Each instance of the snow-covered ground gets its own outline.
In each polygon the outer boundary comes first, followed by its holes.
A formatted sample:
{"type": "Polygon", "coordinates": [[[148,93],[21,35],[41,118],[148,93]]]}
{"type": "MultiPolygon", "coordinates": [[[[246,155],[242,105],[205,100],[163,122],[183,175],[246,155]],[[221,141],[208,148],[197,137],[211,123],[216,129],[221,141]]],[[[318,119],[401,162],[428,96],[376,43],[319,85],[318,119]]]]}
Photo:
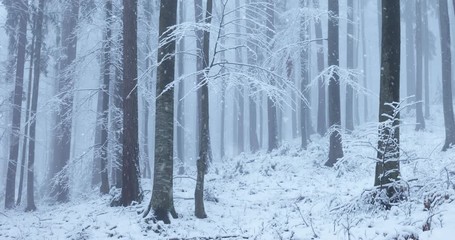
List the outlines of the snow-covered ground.
{"type": "Polygon", "coordinates": [[[427,121],[427,131],[414,132],[414,118],[405,118],[401,133],[403,160],[401,166],[403,179],[407,181],[409,199],[393,207],[388,211],[382,210],[367,202],[373,185],[375,147],[377,130],[375,124],[367,124],[359,127],[350,135],[344,135],[343,144],[346,158],[334,168],[324,167],[328,145],[328,139],[314,136],[307,152],[299,150],[299,141],[288,143],[272,153],[247,154],[212,164],[210,173],[206,176],[206,210],[209,218],[201,220],[193,216],[194,169],[190,169],[187,176],[175,178],[175,205],[180,217],[167,226],[145,221],[140,213],[147,205],[150,199],[151,181],[142,180],[145,197],[143,203],[130,207],[109,207],[110,197],[99,198],[94,190],[86,196],[74,196],[74,202],[54,206],[39,202],[37,212],[25,213],[20,209],[0,213],[0,239],[185,239],[197,239],[203,237],[230,239],[365,239],[401,239],[440,240],[455,239],[455,196],[454,192],[455,170],[455,150],[440,152],[444,138],[444,130],[441,110],[436,109],[431,119],[427,121]],[[425,223],[430,223],[430,231],[423,231],[425,223]],[[430,209],[425,209],[425,201],[430,209]]]}

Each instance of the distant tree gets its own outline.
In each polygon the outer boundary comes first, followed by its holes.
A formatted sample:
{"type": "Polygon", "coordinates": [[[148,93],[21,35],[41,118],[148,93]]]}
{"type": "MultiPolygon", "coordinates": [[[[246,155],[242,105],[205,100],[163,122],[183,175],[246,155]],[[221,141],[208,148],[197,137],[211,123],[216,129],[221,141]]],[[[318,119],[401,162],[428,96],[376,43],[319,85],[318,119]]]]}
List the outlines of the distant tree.
{"type": "MultiPolygon", "coordinates": [[[[337,68],[335,68],[329,81],[328,89],[329,117],[329,124],[331,129],[328,161],[324,164],[327,166],[332,167],[339,159],[343,157],[343,153],[340,130],[341,124],[340,90],[340,82],[337,68]]],[[[339,5],[338,0],[328,0],[328,9],[330,14],[328,28],[328,65],[338,67],[339,63],[339,5]]]]}
{"type": "MultiPolygon", "coordinates": [[[[195,30],[196,40],[196,52],[197,50],[196,59],[196,73],[197,71],[196,79],[196,83],[199,87],[204,77],[203,74],[203,61],[202,57],[203,45],[203,30],[198,28],[195,30]]],[[[201,105],[200,101],[201,97],[201,89],[197,87],[196,94],[196,110],[195,132],[195,146],[196,154],[199,154],[199,148],[200,144],[198,141],[200,140],[199,133],[201,118],[201,105]]],[[[204,22],[203,5],[203,0],[194,0],[194,5],[195,21],[197,24],[201,24],[204,22]]]]}
{"type": "MultiPolygon", "coordinates": [[[[112,101],[113,103],[110,109],[111,111],[111,131],[113,135],[111,147],[113,148],[112,157],[112,174],[113,184],[117,188],[122,188],[122,159],[123,145],[122,147],[123,139],[123,133],[122,129],[123,123],[123,85],[123,58],[122,54],[117,54],[115,61],[115,68],[113,82],[113,92],[112,101]]],[[[123,43],[122,34],[118,34],[118,39],[114,43],[119,53],[123,52],[123,43]]]]}
{"type": "MultiPolygon", "coordinates": [[[[199,156],[197,160],[197,175],[195,193],[195,216],[198,218],[206,218],[207,216],[204,206],[204,179],[208,165],[212,158],[210,139],[209,122],[209,99],[208,82],[205,78],[204,83],[200,88],[201,92],[200,107],[201,108],[199,136],[200,136],[199,145],[200,143],[199,152],[199,156]]],[[[202,54],[204,75],[206,79],[210,69],[209,57],[210,37],[210,30],[205,30],[203,37],[203,49],[202,54]]],[[[210,26],[212,21],[213,4],[212,0],[207,0],[207,4],[204,18],[207,26],[210,26]]]]}
{"type": "MultiPolygon", "coordinates": [[[[425,129],[425,122],[423,110],[423,72],[424,70],[423,65],[424,55],[422,29],[423,25],[422,12],[422,0],[415,0],[416,12],[416,24],[415,39],[416,49],[415,47],[416,55],[416,93],[415,97],[416,103],[416,126],[415,130],[417,131],[425,129]]],[[[427,9],[424,10],[427,11],[427,9]]]]}
{"type": "MultiPolygon", "coordinates": [[[[354,40],[355,36],[354,27],[354,0],[347,0],[347,59],[347,68],[352,70],[355,66],[355,57],[354,40]]],[[[351,84],[346,84],[346,102],[345,123],[347,131],[354,131],[354,118],[353,120],[354,112],[354,93],[353,88],[351,84]]],[[[353,77],[350,77],[350,81],[354,81],[353,77]]]]}
{"type": "MultiPolygon", "coordinates": [[[[300,59],[301,65],[300,70],[301,72],[300,89],[306,99],[309,99],[309,90],[306,89],[310,81],[309,66],[310,55],[308,47],[306,45],[301,48],[300,54],[300,59]]],[[[306,150],[308,144],[310,132],[309,130],[310,126],[310,122],[308,121],[310,112],[309,107],[305,101],[301,100],[300,103],[301,109],[300,113],[301,115],[300,117],[301,147],[306,150]]],[[[303,42],[309,41],[309,27],[306,23],[307,20],[305,14],[302,14],[300,21],[300,41],[303,42]]],[[[308,0],[300,0],[299,3],[301,9],[309,7],[308,0]]]]}
{"type": "MultiPolygon", "coordinates": [[[[237,124],[237,131],[235,135],[237,138],[233,140],[237,143],[237,149],[239,154],[245,151],[245,99],[245,91],[244,86],[240,85],[236,89],[234,101],[236,101],[234,104],[237,108],[236,114],[234,114],[234,120],[237,124]]],[[[240,24],[236,24],[235,29],[237,36],[236,40],[236,45],[241,45],[241,39],[242,33],[241,31],[240,24]]],[[[235,58],[236,62],[240,63],[243,59],[243,55],[241,49],[237,49],[235,52],[235,58]]],[[[235,0],[235,8],[238,9],[240,8],[240,0],[235,0]]],[[[240,19],[241,11],[237,10],[235,13],[235,18],[240,19]]]]}
{"type": "MultiPolygon", "coordinates": [[[[250,149],[253,154],[259,150],[259,143],[257,131],[257,105],[255,97],[252,94],[249,94],[249,137],[250,149]]],[[[254,11],[251,7],[246,7],[246,20],[247,18],[246,27],[246,31],[247,35],[251,35],[256,25],[257,17],[254,11]]],[[[247,64],[251,66],[251,65],[255,65],[256,61],[255,56],[254,58],[255,52],[255,46],[256,44],[254,39],[250,39],[252,40],[247,41],[247,47],[249,50],[249,54],[247,54],[247,64]]],[[[256,90],[254,86],[250,84],[249,89],[250,93],[254,92],[256,90]]],[[[254,0],[248,0],[248,4],[250,5],[254,4],[254,0]]]]}
{"type": "MultiPolygon", "coordinates": [[[[184,165],[185,161],[185,101],[184,97],[185,91],[185,82],[183,79],[178,82],[177,105],[177,124],[176,128],[177,132],[177,157],[180,162],[181,166],[180,165],[178,174],[183,174],[185,171],[184,165]]],[[[185,52],[185,38],[183,35],[177,45],[178,50],[177,65],[177,75],[180,79],[182,77],[185,71],[184,50],[185,52]]],[[[179,1],[178,12],[179,23],[185,22],[185,14],[184,1],[179,1]]],[[[223,143],[221,146],[223,150],[223,143]]],[[[222,117],[222,121],[224,120],[222,117]]]]}
{"type": "Polygon", "coordinates": [[[439,3],[439,19],[440,35],[442,67],[442,86],[443,102],[443,106],[445,129],[445,142],[442,151],[445,151],[451,147],[455,144],[455,124],[453,108],[452,89],[452,67],[451,45],[450,26],[449,15],[448,0],[440,0],[439,3]]]}
{"type": "MultiPolygon", "coordinates": [[[[327,110],[326,105],[326,86],[324,82],[323,78],[320,78],[318,82],[318,104],[317,127],[317,131],[320,135],[324,135],[327,130],[327,123],[326,114],[327,110]]],[[[318,73],[321,73],[324,69],[324,49],[322,28],[322,24],[320,18],[314,18],[314,26],[315,36],[317,40],[318,49],[317,50],[317,59],[318,73]]],[[[313,8],[319,9],[319,0],[313,0],[313,8]]]]}
{"type": "Polygon", "coordinates": [[[10,148],[7,172],[5,199],[5,208],[8,209],[14,208],[15,204],[15,192],[17,164],[18,162],[21,121],[22,102],[23,94],[23,83],[24,75],[25,57],[27,41],[27,31],[28,9],[28,1],[26,0],[15,1],[15,3],[10,7],[16,8],[19,15],[19,27],[17,43],[17,50],[16,73],[13,101],[12,118],[12,129],[10,137],[10,148]]]}
{"type": "Polygon", "coordinates": [[[425,118],[429,119],[430,115],[430,82],[429,84],[430,78],[429,74],[430,64],[430,60],[432,56],[432,52],[430,47],[429,46],[431,43],[429,35],[431,34],[431,29],[429,28],[428,17],[429,19],[429,14],[427,10],[428,5],[427,1],[422,1],[422,5],[423,23],[423,30],[421,34],[421,35],[423,39],[423,46],[425,46],[424,51],[424,83],[425,95],[424,99],[425,107],[425,118]]]}
{"type": "Polygon", "coordinates": [[[122,171],[122,187],[120,204],[126,206],[130,205],[134,202],[142,202],[142,196],[140,184],[139,155],[138,126],[138,107],[137,82],[138,78],[137,69],[137,0],[123,0],[123,85],[123,132],[122,171]]]}
{"type": "Polygon", "coordinates": [[[54,134],[54,151],[51,172],[54,181],[52,187],[51,195],[59,202],[66,202],[69,200],[68,177],[68,169],[66,169],[70,156],[72,131],[74,87],[75,82],[74,73],[74,63],[76,58],[77,42],[77,35],[76,31],[79,13],[79,0],[71,0],[64,3],[63,17],[61,37],[62,45],[59,69],[59,73],[58,94],[59,104],[56,116],[56,125],[54,134]]]}
{"type": "Polygon", "coordinates": [[[42,28],[43,30],[44,6],[44,0],[39,0],[38,11],[36,22],[36,27],[34,33],[36,36],[36,45],[34,49],[34,77],[33,81],[31,105],[30,113],[31,117],[30,122],[29,138],[30,138],[29,142],[27,176],[27,205],[24,211],[35,211],[36,209],[34,198],[34,180],[35,182],[34,175],[35,152],[36,132],[36,118],[37,108],[39,89],[40,75],[41,71],[41,51],[43,43],[43,35],[42,28]]]}
{"type": "Polygon", "coordinates": [[[16,201],[16,205],[19,206],[22,201],[22,196],[24,181],[24,177],[25,167],[27,160],[28,144],[29,140],[30,118],[30,113],[32,93],[33,75],[33,67],[35,50],[36,28],[36,18],[34,13],[32,19],[33,23],[32,30],[32,38],[30,50],[29,73],[29,82],[27,88],[27,98],[25,112],[24,130],[22,142],[21,157],[20,171],[18,191],[18,196],[16,201]]]}
{"type": "Polygon", "coordinates": [[[392,0],[382,0],[382,33],[381,66],[380,98],[379,107],[379,136],[374,185],[381,189],[385,189],[387,196],[391,201],[396,201],[399,196],[395,195],[401,190],[395,188],[393,183],[400,179],[400,167],[399,160],[400,152],[399,147],[400,139],[399,135],[400,107],[400,46],[401,42],[400,31],[400,1],[392,0]]]}
{"type": "MultiPolygon", "coordinates": [[[[415,11],[405,11],[405,17],[404,15],[405,20],[406,36],[406,71],[407,81],[406,79],[407,85],[407,95],[409,103],[413,102],[415,98],[413,97],[416,93],[415,78],[416,80],[416,58],[415,56],[416,52],[415,39],[414,20],[416,19],[415,15],[415,11]]],[[[405,9],[415,9],[415,5],[416,1],[414,0],[407,0],[405,4],[405,9]]]]}
{"type": "MultiPolygon", "coordinates": [[[[366,29],[366,25],[365,16],[366,6],[365,1],[360,1],[361,26],[361,31],[362,49],[363,81],[363,85],[365,89],[368,89],[367,75],[368,71],[367,62],[367,48],[366,29]]],[[[364,96],[364,122],[368,121],[368,97],[365,93],[364,96]]]]}
{"type": "MultiPolygon", "coordinates": [[[[269,95],[267,98],[267,104],[268,138],[268,152],[278,148],[278,131],[277,112],[277,108],[276,104],[269,95]]],[[[267,0],[266,16],[267,16],[266,24],[267,30],[266,34],[270,49],[273,48],[274,43],[275,31],[275,4],[273,0],[267,0]]],[[[272,78],[272,85],[274,82],[272,78]]]]}
{"type": "Polygon", "coordinates": [[[102,102],[101,116],[100,151],[100,171],[101,179],[100,194],[108,194],[109,192],[108,167],[107,169],[108,161],[108,134],[109,98],[109,87],[111,79],[111,57],[112,35],[112,30],[111,30],[113,22],[112,15],[112,9],[113,7],[112,0],[106,0],[105,5],[105,15],[106,22],[103,45],[103,69],[102,73],[103,81],[101,86],[102,102]]]}
{"type": "Polygon", "coordinates": [[[174,144],[173,140],[174,134],[174,88],[166,89],[169,84],[173,83],[175,70],[175,60],[176,40],[167,40],[172,34],[169,28],[177,24],[177,0],[161,0],[160,6],[159,25],[159,38],[158,61],[159,63],[157,71],[157,85],[156,92],[158,97],[156,100],[156,109],[155,140],[154,175],[152,197],[148,208],[143,215],[147,216],[151,209],[157,221],[162,221],[166,224],[170,224],[169,214],[170,212],[175,219],[177,216],[174,209],[173,200],[173,170],[174,144]]]}

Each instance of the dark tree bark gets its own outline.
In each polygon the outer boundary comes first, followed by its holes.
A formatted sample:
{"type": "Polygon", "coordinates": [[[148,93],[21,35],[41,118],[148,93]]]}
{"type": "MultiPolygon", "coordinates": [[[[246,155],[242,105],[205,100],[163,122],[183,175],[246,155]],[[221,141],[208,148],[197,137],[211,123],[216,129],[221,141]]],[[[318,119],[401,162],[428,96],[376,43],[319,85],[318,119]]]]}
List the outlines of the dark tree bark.
{"type": "MultiPolygon", "coordinates": [[[[175,219],[176,215],[173,212],[173,157],[174,113],[174,92],[173,88],[165,91],[167,85],[174,82],[176,41],[172,40],[159,47],[158,54],[158,60],[161,64],[157,68],[157,83],[156,94],[161,96],[156,99],[156,113],[155,136],[155,150],[154,179],[153,184],[152,197],[149,208],[153,210],[156,220],[162,221],[166,224],[170,223],[169,215],[170,211],[175,219]]],[[[164,39],[168,38],[171,33],[166,31],[177,23],[177,0],[161,0],[159,22],[159,38],[160,42],[164,39]]]]}
{"type": "MultiPolygon", "coordinates": [[[[415,50],[416,49],[415,42],[415,34],[414,27],[415,11],[409,10],[411,11],[405,11],[406,39],[406,61],[407,91],[408,103],[414,102],[415,98],[413,97],[416,93],[415,78],[416,80],[416,68],[415,63],[416,65],[415,50]]],[[[415,0],[407,0],[406,5],[406,9],[415,9],[415,0]]],[[[412,108],[408,108],[409,111],[412,108]]]]}
{"type": "MultiPolygon", "coordinates": [[[[421,7],[422,3],[422,0],[415,0],[416,10],[416,30],[415,34],[416,50],[416,105],[416,126],[415,130],[417,131],[425,129],[425,121],[423,111],[423,53],[423,49],[422,38],[423,40],[422,31],[422,11],[421,7]]],[[[427,9],[424,10],[427,11],[427,9]]]]}
{"type": "Polygon", "coordinates": [[[445,151],[451,147],[455,142],[455,125],[453,108],[452,89],[452,65],[451,46],[450,25],[448,9],[448,4],[447,0],[440,0],[439,3],[439,19],[440,35],[442,67],[442,82],[443,104],[444,115],[445,131],[445,143],[441,151],[445,151]]]}
{"type": "Polygon", "coordinates": [[[14,94],[13,100],[12,129],[10,137],[10,148],[7,172],[5,199],[5,208],[8,209],[14,208],[15,204],[15,195],[16,175],[19,150],[20,133],[23,90],[23,84],[25,60],[25,56],[27,40],[26,36],[27,32],[28,4],[26,0],[17,1],[16,5],[12,5],[18,9],[19,19],[19,25],[17,49],[17,53],[16,72],[14,94]]]}
{"type": "MultiPolygon", "coordinates": [[[[209,99],[208,82],[206,79],[205,82],[201,87],[201,113],[200,120],[201,118],[200,129],[200,141],[199,156],[197,160],[197,176],[195,192],[195,216],[202,219],[208,217],[205,211],[203,195],[204,197],[204,178],[207,171],[207,167],[211,160],[212,156],[210,141],[209,120],[209,99]]],[[[207,76],[211,66],[209,66],[210,30],[204,32],[203,41],[203,62],[204,76],[207,76]]],[[[210,26],[212,19],[213,4],[212,0],[207,0],[207,4],[205,16],[205,23],[210,26]]]]}
{"type": "MultiPolygon", "coordinates": [[[[326,87],[324,83],[324,79],[318,79],[318,100],[317,131],[322,137],[327,131],[327,123],[326,114],[327,110],[326,105],[326,87]]],[[[321,73],[324,69],[324,45],[323,40],[322,25],[321,20],[318,18],[314,20],[315,27],[314,25],[316,39],[321,39],[316,42],[318,46],[317,59],[318,73],[321,73]]],[[[313,6],[315,9],[319,9],[319,0],[313,0],[313,6]]]]}
{"type": "Polygon", "coordinates": [[[108,171],[107,167],[108,163],[108,125],[109,103],[109,89],[111,74],[110,70],[111,66],[111,53],[112,39],[112,30],[111,30],[113,22],[112,15],[112,0],[106,0],[105,5],[106,16],[105,38],[103,42],[103,82],[101,87],[102,101],[101,117],[100,150],[100,171],[101,179],[100,194],[109,194],[109,188],[108,171]]]}
{"type": "MultiPolygon", "coordinates": [[[[336,69],[333,73],[332,77],[329,80],[329,84],[328,88],[329,94],[328,98],[329,104],[329,124],[332,129],[332,133],[330,135],[330,143],[328,160],[324,165],[331,167],[343,156],[342,142],[340,130],[341,126],[340,89],[338,70],[336,69]]],[[[328,9],[333,16],[329,18],[328,31],[328,66],[339,67],[339,21],[338,17],[339,11],[339,5],[338,0],[329,0],[328,9]]]]}
{"type": "Polygon", "coordinates": [[[393,183],[400,179],[399,152],[399,125],[400,115],[398,111],[398,104],[400,101],[400,45],[401,41],[400,30],[400,1],[392,0],[383,0],[382,15],[382,37],[381,60],[381,77],[380,90],[379,119],[380,125],[376,169],[374,185],[386,190],[387,194],[391,201],[398,200],[396,194],[398,190],[394,188],[393,183]],[[388,116],[395,116],[391,118],[388,116]]]}
{"type": "MultiPolygon", "coordinates": [[[[268,133],[268,152],[270,152],[278,147],[278,134],[277,111],[277,107],[269,95],[267,98],[268,133]]],[[[266,23],[267,29],[267,39],[269,42],[270,48],[273,48],[274,43],[275,27],[275,15],[274,17],[275,11],[275,4],[273,0],[267,0],[267,10],[266,8],[267,17],[266,23]]],[[[271,80],[271,84],[275,84],[275,81],[272,76],[270,76],[271,80]]]]}
{"type": "Polygon", "coordinates": [[[123,91],[123,126],[122,177],[122,187],[120,204],[124,206],[130,205],[134,202],[142,202],[142,196],[140,184],[139,150],[138,127],[138,109],[137,80],[138,77],[137,72],[137,0],[123,0],[123,82],[124,86],[123,91]]]}
{"type": "Polygon", "coordinates": [[[59,202],[66,202],[69,200],[68,175],[66,167],[70,157],[71,144],[72,110],[73,109],[74,85],[75,80],[73,75],[74,61],[76,57],[77,41],[77,35],[76,30],[79,12],[79,0],[71,0],[66,3],[63,15],[62,44],[62,56],[60,60],[59,79],[58,94],[60,102],[56,117],[56,121],[57,125],[55,130],[54,141],[54,149],[52,175],[55,181],[52,185],[51,195],[59,202]]]}
{"type": "MultiPolygon", "coordinates": [[[[348,18],[347,19],[347,68],[352,70],[355,66],[354,65],[354,39],[355,35],[354,30],[354,5],[353,0],[347,0],[347,14],[348,18]]],[[[350,84],[346,84],[346,106],[345,119],[346,129],[349,133],[354,130],[354,122],[353,117],[354,113],[353,109],[354,105],[354,92],[352,87],[350,84]]],[[[349,80],[352,81],[356,80],[351,77],[349,80]]]]}
{"type": "Polygon", "coordinates": [[[28,156],[27,181],[27,205],[24,211],[35,211],[36,209],[34,198],[34,165],[35,159],[36,125],[36,118],[38,98],[41,64],[41,51],[43,40],[42,27],[43,29],[43,22],[44,0],[40,0],[38,8],[38,14],[36,22],[36,27],[35,31],[36,37],[36,42],[34,58],[34,71],[33,90],[30,113],[31,114],[30,129],[30,135],[28,156]]]}
{"type": "MultiPolygon", "coordinates": [[[[309,27],[306,23],[307,19],[303,14],[300,19],[300,41],[305,44],[302,48],[300,52],[300,60],[301,64],[300,68],[301,74],[300,89],[307,101],[309,101],[309,90],[306,89],[309,82],[309,59],[310,55],[308,50],[308,46],[304,43],[310,39],[308,39],[309,33],[309,27]]],[[[301,141],[301,145],[302,149],[307,149],[309,138],[309,122],[308,120],[310,112],[306,102],[302,100],[300,102],[301,111],[300,112],[301,116],[300,117],[301,121],[300,123],[301,141]]],[[[308,8],[308,0],[299,0],[300,8],[308,8]]]]}

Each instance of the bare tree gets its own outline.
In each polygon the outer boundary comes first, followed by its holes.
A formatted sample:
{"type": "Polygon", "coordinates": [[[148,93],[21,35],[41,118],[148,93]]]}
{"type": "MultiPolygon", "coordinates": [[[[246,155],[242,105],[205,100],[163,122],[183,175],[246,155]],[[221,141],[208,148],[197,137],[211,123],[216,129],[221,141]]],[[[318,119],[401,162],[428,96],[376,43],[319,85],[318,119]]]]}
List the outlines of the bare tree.
{"type": "MultiPolygon", "coordinates": [[[[324,81],[321,77],[318,82],[318,104],[317,127],[317,131],[320,135],[324,135],[327,130],[327,123],[326,114],[327,110],[326,105],[326,84],[325,86],[324,81]]],[[[314,18],[314,24],[315,36],[318,41],[316,42],[318,46],[317,53],[317,57],[318,73],[321,73],[324,69],[324,49],[322,27],[321,18],[314,18]]],[[[315,9],[319,9],[319,0],[313,0],[313,6],[315,9]]]]}
{"type": "Polygon", "coordinates": [[[59,73],[58,95],[59,103],[56,119],[57,124],[54,135],[54,148],[52,174],[54,181],[51,194],[59,202],[66,202],[69,200],[68,177],[68,169],[66,169],[70,156],[71,144],[73,111],[74,85],[75,81],[73,72],[74,70],[74,62],[76,57],[77,41],[77,36],[76,29],[78,21],[79,11],[79,0],[66,1],[64,7],[61,37],[62,45],[59,73]]]}
{"type": "Polygon", "coordinates": [[[111,30],[113,22],[112,15],[112,0],[106,0],[105,5],[106,20],[105,33],[105,39],[103,42],[103,82],[101,87],[102,95],[101,124],[100,145],[100,168],[101,182],[100,191],[103,195],[109,193],[108,167],[107,169],[108,161],[108,125],[109,103],[109,89],[111,74],[110,70],[111,66],[111,58],[112,34],[112,30],[111,30]]]}
{"type": "MultiPolygon", "coordinates": [[[[268,152],[278,148],[278,134],[277,111],[277,107],[270,96],[268,96],[267,99],[268,134],[268,152]]],[[[274,43],[275,31],[275,4],[273,0],[268,0],[267,3],[268,5],[266,9],[267,18],[266,23],[267,30],[266,35],[269,42],[269,48],[273,48],[274,43]]],[[[272,78],[272,84],[275,82],[272,78]]]]}
{"type": "Polygon", "coordinates": [[[400,179],[400,167],[399,160],[400,152],[399,148],[400,140],[399,132],[400,110],[400,57],[401,31],[400,22],[400,1],[392,0],[382,0],[382,25],[381,70],[380,96],[379,109],[379,136],[374,185],[385,190],[390,202],[399,200],[399,189],[395,188],[393,183],[400,179]]]}
{"type": "MultiPolygon", "coordinates": [[[[183,174],[185,171],[184,165],[185,161],[185,101],[184,97],[185,91],[185,81],[181,80],[178,84],[177,103],[177,128],[176,126],[177,134],[177,157],[180,162],[181,166],[179,168],[179,174],[183,174]]],[[[178,72],[177,76],[180,78],[182,77],[185,71],[184,57],[185,45],[185,38],[183,35],[177,45],[178,50],[177,67],[178,72]]],[[[185,21],[185,16],[184,1],[179,1],[178,12],[178,16],[180,24],[185,21]]]]}
{"type": "Polygon", "coordinates": [[[448,9],[448,0],[440,0],[439,3],[439,19],[441,51],[442,67],[442,82],[443,104],[444,115],[445,131],[445,142],[442,151],[445,151],[451,147],[455,142],[455,125],[453,108],[452,89],[452,65],[451,46],[450,25],[448,9]]]}
{"type": "MultiPolygon", "coordinates": [[[[309,99],[309,90],[306,89],[310,81],[309,80],[310,75],[309,72],[309,60],[310,54],[308,49],[305,45],[300,52],[300,60],[301,64],[300,68],[301,74],[301,84],[300,89],[303,93],[306,99],[309,99]]],[[[301,141],[301,147],[306,150],[308,143],[309,139],[309,135],[310,122],[308,121],[310,112],[309,107],[305,101],[301,100],[300,103],[301,109],[300,113],[301,125],[300,123],[301,141]]],[[[309,27],[306,23],[306,17],[303,13],[300,20],[300,42],[307,42],[309,39],[309,27]]],[[[308,0],[300,0],[299,3],[301,9],[309,7],[308,0]]]]}
{"type": "MultiPolygon", "coordinates": [[[[416,55],[416,93],[415,97],[416,101],[416,126],[415,130],[417,131],[425,129],[425,122],[423,110],[423,59],[424,56],[423,51],[424,51],[423,46],[422,25],[423,27],[422,13],[423,9],[422,8],[422,0],[415,0],[416,12],[416,29],[415,33],[416,55]]],[[[427,9],[424,10],[427,11],[427,9]]]]}
{"type": "Polygon", "coordinates": [[[36,22],[35,35],[36,33],[36,45],[34,49],[35,51],[34,58],[34,69],[33,90],[31,102],[31,106],[30,113],[31,117],[30,122],[30,135],[28,155],[27,180],[27,205],[24,211],[35,211],[36,209],[34,198],[34,165],[35,161],[36,123],[36,118],[39,89],[40,78],[41,68],[41,50],[43,42],[43,35],[42,31],[43,27],[44,4],[44,0],[39,0],[38,12],[36,22]]]}
{"type": "MultiPolygon", "coordinates": [[[[347,69],[354,69],[355,56],[354,41],[355,36],[354,29],[354,4],[353,0],[347,0],[347,17],[348,15],[347,22],[347,69]]],[[[346,106],[345,119],[346,131],[354,131],[354,118],[353,120],[354,112],[354,93],[353,88],[350,84],[346,84],[346,106]]],[[[351,81],[356,80],[351,77],[351,81]]]]}
{"type": "MultiPolygon", "coordinates": [[[[201,110],[199,136],[200,136],[199,145],[200,143],[199,152],[199,156],[197,160],[197,175],[195,193],[195,216],[198,218],[206,218],[207,216],[204,206],[204,178],[207,171],[207,167],[212,158],[212,155],[210,142],[209,119],[209,100],[208,81],[205,79],[203,84],[200,89],[201,93],[200,106],[201,110]]],[[[204,76],[207,78],[210,68],[209,64],[210,30],[204,31],[203,40],[203,49],[202,53],[204,76]]],[[[207,4],[205,14],[205,22],[207,26],[210,26],[212,19],[213,4],[212,0],[207,0],[207,4]]]]}
{"type": "MultiPolygon", "coordinates": [[[[328,161],[324,165],[332,167],[339,159],[343,157],[343,153],[340,130],[341,124],[340,93],[340,86],[339,77],[336,67],[331,77],[328,87],[329,95],[328,99],[329,103],[329,124],[331,129],[328,161]]],[[[329,0],[328,9],[330,14],[328,28],[328,65],[339,67],[339,39],[338,41],[339,34],[339,5],[338,0],[329,0]]]]}
{"type": "MultiPolygon", "coordinates": [[[[257,105],[255,97],[251,93],[255,91],[255,87],[251,85],[249,88],[250,92],[249,97],[249,138],[250,148],[251,152],[256,153],[259,149],[259,144],[257,130],[257,105]]],[[[256,24],[255,24],[257,17],[251,7],[246,7],[246,17],[247,21],[246,26],[246,31],[247,35],[251,35],[253,30],[256,24]]],[[[256,60],[254,57],[255,53],[254,52],[255,46],[254,39],[250,39],[252,40],[247,41],[247,48],[251,51],[247,55],[247,63],[250,65],[254,65],[256,60]]],[[[248,1],[249,5],[254,4],[254,1],[250,0],[248,1]]]]}
{"type": "Polygon", "coordinates": [[[120,205],[127,206],[135,202],[141,202],[142,198],[142,194],[140,185],[139,154],[138,125],[138,109],[137,80],[138,76],[137,71],[137,0],[123,0],[123,85],[123,132],[122,173],[122,187],[120,205]]]}
{"type": "Polygon", "coordinates": [[[168,41],[172,33],[170,28],[177,24],[177,0],[161,0],[160,6],[159,27],[159,39],[160,45],[158,51],[158,57],[157,82],[156,94],[160,96],[156,100],[155,149],[154,178],[151,202],[144,215],[146,217],[152,208],[155,217],[157,221],[162,221],[167,224],[170,224],[169,213],[175,218],[177,217],[173,204],[173,168],[174,164],[173,160],[174,146],[173,142],[174,132],[174,88],[166,89],[169,84],[173,83],[174,79],[175,65],[175,57],[176,43],[175,39],[168,41]]]}
{"type": "MultiPolygon", "coordinates": [[[[368,78],[367,74],[368,70],[367,63],[367,48],[366,29],[366,25],[365,16],[366,6],[365,1],[359,1],[361,5],[360,9],[361,15],[361,29],[362,49],[363,81],[363,85],[366,90],[368,86],[367,78],[368,78]]],[[[368,97],[365,93],[364,96],[364,122],[368,121],[368,97]]]]}
{"type": "Polygon", "coordinates": [[[26,0],[22,0],[20,1],[15,1],[15,3],[12,7],[18,9],[19,19],[19,26],[17,48],[17,53],[16,72],[14,94],[13,100],[12,129],[10,137],[10,148],[7,172],[5,199],[5,209],[12,209],[15,205],[15,189],[17,165],[19,152],[19,148],[22,104],[24,71],[27,36],[28,4],[26,0]]]}
{"type": "MultiPolygon", "coordinates": [[[[416,68],[415,63],[416,65],[415,50],[416,49],[415,42],[415,34],[414,27],[415,11],[405,11],[405,17],[404,15],[405,20],[406,32],[406,60],[407,92],[407,96],[410,102],[414,101],[413,95],[414,97],[416,89],[415,83],[416,75],[416,68]]],[[[413,0],[406,0],[406,9],[415,9],[414,4],[417,2],[413,0]]]]}

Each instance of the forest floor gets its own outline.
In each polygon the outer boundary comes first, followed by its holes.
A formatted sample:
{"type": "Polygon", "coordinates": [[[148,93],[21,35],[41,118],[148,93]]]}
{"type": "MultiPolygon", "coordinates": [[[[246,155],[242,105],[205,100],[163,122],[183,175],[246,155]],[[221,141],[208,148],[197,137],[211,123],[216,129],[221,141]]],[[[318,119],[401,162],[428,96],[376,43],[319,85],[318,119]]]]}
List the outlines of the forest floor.
{"type": "Polygon", "coordinates": [[[345,239],[380,240],[405,239],[436,240],[452,239],[455,234],[455,149],[441,152],[444,136],[442,113],[436,109],[433,115],[427,122],[427,131],[414,132],[414,118],[405,118],[401,131],[402,155],[401,169],[409,199],[398,204],[387,211],[370,203],[374,174],[375,147],[377,139],[377,129],[375,124],[367,124],[359,127],[351,134],[343,135],[344,159],[333,168],[324,167],[328,146],[328,139],[314,136],[307,151],[300,150],[298,139],[271,153],[246,154],[212,164],[210,172],[206,178],[206,205],[207,219],[195,219],[194,214],[194,169],[189,169],[187,175],[175,178],[175,205],[180,217],[169,225],[157,224],[145,221],[140,213],[146,208],[151,196],[151,181],[142,180],[145,195],[143,203],[129,207],[109,207],[110,197],[101,198],[96,194],[89,194],[78,201],[52,206],[41,203],[37,212],[25,213],[20,209],[0,212],[0,239],[198,239],[198,237],[228,239],[319,239],[326,240],[345,239]],[[425,225],[429,227],[429,231],[423,231],[425,225]],[[425,202],[429,209],[425,209],[425,202]]]}

